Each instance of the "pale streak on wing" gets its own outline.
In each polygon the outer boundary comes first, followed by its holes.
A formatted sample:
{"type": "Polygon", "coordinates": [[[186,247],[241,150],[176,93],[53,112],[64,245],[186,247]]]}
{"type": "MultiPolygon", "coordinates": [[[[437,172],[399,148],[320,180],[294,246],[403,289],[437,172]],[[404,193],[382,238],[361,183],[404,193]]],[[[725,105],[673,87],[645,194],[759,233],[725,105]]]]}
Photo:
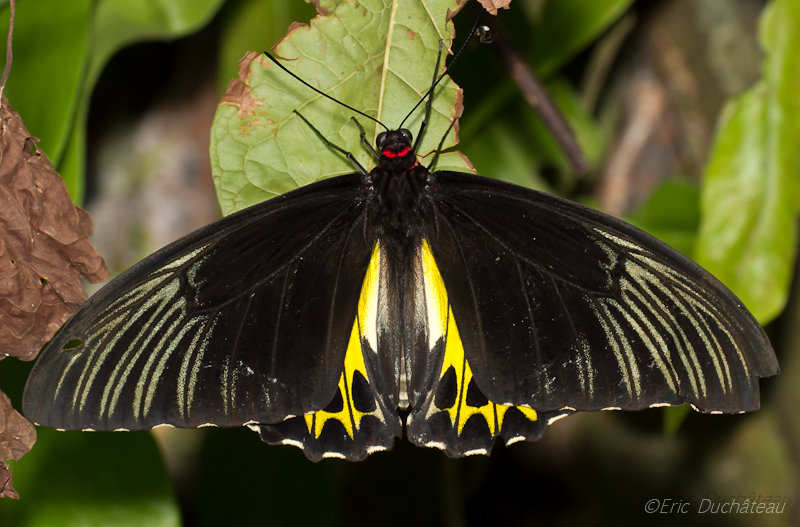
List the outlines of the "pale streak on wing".
{"type": "MultiPolygon", "coordinates": [[[[651,355],[654,361],[664,377],[671,390],[676,394],[680,393],[675,383],[679,379],[673,379],[668,367],[658,353],[658,351],[648,335],[637,321],[635,317],[618,302],[615,300],[611,299],[606,302],[615,307],[622,315],[628,323],[631,328],[637,333],[651,355]]],[[[632,363],[635,363],[635,358],[632,350],[629,344],[624,347],[632,363]]],[[[637,315],[643,316],[640,311],[637,315]]]]}
{"type": "Polygon", "coordinates": [[[164,316],[157,321],[155,327],[151,328],[150,324],[158,317],[165,307],[169,306],[169,299],[162,299],[160,305],[153,313],[148,322],[144,324],[123,355],[119,360],[106,384],[101,402],[99,414],[101,416],[105,413],[109,395],[112,388],[116,384],[108,412],[108,417],[112,416],[116,407],[118,400],[131,372],[152,339],[156,337],[162,326],[180,307],[178,303],[173,304],[164,316]],[[128,361],[128,357],[134,348],[137,349],[132,360],[128,361]],[[125,366],[124,372],[120,379],[116,382],[119,371],[125,366]],[[146,333],[145,341],[138,345],[139,339],[146,333]]]}
{"type": "Polygon", "coordinates": [[[592,302],[592,307],[606,334],[608,342],[611,346],[618,363],[620,372],[622,376],[630,397],[634,399],[634,392],[637,399],[641,394],[641,390],[638,367],[632,354],[629,343],[618,321],[614,317],[605,302],[598,302],[603,311],[603,316],[592,302]],[[623,350],[629,361],[627,363],[622,354],[623,350]]]}
{"type": "Polygon", "coordinates": [[[210,333],[207,330],[207,317],[198,317],[191,320],[202,320],[201,326],[195,334],[191,343],[184,356],[178,378],[176,389],[176,395],[179,411],[182,418],[186,419],[187,415],[186,398],[186,377],[188,373],[188,369],[189,359],[194,355],[194,351],[201,336],[205,333],[205,337],[201,346],[203,347],[207,344],[210,333]]]}
{"type": "Polygon", "coordinates": [[[253,297],[255,293],[251,293],[248,297],[246,306],[239,325],[236,336],[231,347],[230,361],[234,363],[228,365],[233,367],[232,372],[229,368],[226,372],[232,378],[229,383],[228,380],[223,381],[230,391],[229,395],[224,399],[229,399],[231,405],[236,405],[236,391],[238,383],[239,369],[234,359],[238,349],[238,343],[243,329],[247,319],[247,316],[251,306],[253,297]]]}
{"type": "MultiPolygon", "coordinates": [[[[210,323],[210,327],[208,327],[205,337],[198,352],[195,357],[189,381],[188,392],[186,396],[187,402],[186,401],[187,412],[191,409],[194,399],[195,390],[196,390],[197,379],[204,354],[207,348],[209,341],[214,330],[218,319],[215,317],[210,323]]],[[[270,404],[268,400],[266,404],[270,404]]],[[[268,394],[267,390],[264,391],[268,394]]]]}
{"type": "MultiPolygon", "coordinates": [[[[190,330],[201,319],[197,318],[193,318],[186,322],[169,346],[164,352],[149,382],[147,392],[145,399],[143,416],[146,416],[149,412],[151,404],[166,363],[170,356],[182,339],[186,332],[190,330]]],[[[191,352],[196,344],[202,330],[196,333],[188,351],[191,352]]]]}
{"type": "Polygon", "coordinates": [[[220,387],[221,396],[223,401],[223,411],[226,416],[228,416],[230,412],[230,402],[228,398],[229,391],[228,382],[228,372],[230,365],[230,355],[225,355],[222,363],[220,375],[221,380],[220,387]]]}
{"type": "Polygon", "coordinates": [[[586,376],[587,370],[585,362],[588,358],[587,348],[588,346],[584,339],[577,345],[581,347],[579,351],[577,347],[573,350],[578,369],[578,378],[584,399],[592,400],[593,392],[593,385],[591,379],[587,382],[586,376]],[[589,386],[590,395],[587,397],[587,383],[589,386]]]}
{"type": "Polygon", "coordinates": [[[432,350],[441,338],[446,337],[447,325],[447,320],[449,305],[447,295],[443,287],[439,287],[433,282],[438,273],[438,269],[434,260],[427,240],[424,239],[422,255],[424,285],[428,318],[429,348],[432,350]]]}
{"type": "MultiPolygon", "coordinates": [[[[642,303],[649,306],[652,301],[660,308],[660,312],[650,308],[651,313],[655,316],[663,329],[669,334],[676,346],[678,354],[688,374],[693,393],[700,393],[703,397],[707,396],[707,388],[704,374],[693,347],[682,328],[670,311],[651,290],[651,286],[655,286],[663,294],[669,298],[671,294],[656,276],[633,262],[629,262],[626,266],[630,268],[629,273],[643,291],[638,291],[632,288],[628,288],[642,303]],[[668,317],[669,323],[664,317],[668,317]]],[[[681,305],[674,296],[672,298],[676,305],[681,305]]]]}
{"type": "Polygon", "coordinates": [[[53,398],[54,403],[56,401],[60,392],[63,387],[64,380],[67,375],[76,361],[79,357],[79,354],[75,354],[68,362],[68,363],[59,379],[53,398]]]}
{"type": "Polygon", "coordinates": [[[732,380],[727,359],[719,343],[703,318],[697,313],[698,309],[704,312],[717,321],[717,325],[728,337],[731,344],[736,350],[746,373],[749,374],[746,362],[738,345],[716,315],[711,313],[705,308],[703,303],[694,296],[694,291],[698,286],[692,282],[688,282],[684,277],[670,268],[642,255],[633,255],[635,258],[673,280],[678,289],[678,294],[683,297],[683,301],[677,298],[671,289],[667,287],[659,287],[659,290],[677,304],[689,308],[696,313],[694,317],[688,309],[683,312],[690,321],[702,341],[714,364],[723,392],[730,392],[732,388],[732,380]],[[724,372],[720,366],[720,362],[724,368],[724,372]],[[701,323],[705,330],[701,330],[701,323]]]}
{"type": "MultiPolygon", "coordinates": [[[[719,356],[725,369],[724,373],[728,380],[729,385],[729,389],[732,389],[732,379],[727,359],[723,349],[704,317],[698,316],[697,319],[705,331],[701,336],[708,350],[713,355],[715,351],[719,356]]],[[[706,305],[698,301],[689,294],[684,291],[679,291],[679,294],[687,301],[689,306],[697,313],[698,310],[715,319],[718,320],[714,314],[710,312],[706,305]]],[[[739,347],[724,325],[717,324],[718,328],[727,336],[729,341],[736,351],[740,362],[744,370],[745,376],[750,376],[748,365],[739,347]]],[[[717,365],[717,372],[720,377],[724,374],[717,365]]],[[[698,324],[698,335],[700,333],[698,324]]]]}
{"type": "Polygon", "coordinates": [[[150,298],[141,306],[136,309],[133,313],[125,312],[123,316],[128,315],[122,329],[113,332],[111,337],[108,342],[104,345],[102,350],[96,361],[92,361],[94,353],[93,351],[91,359],[87,361],[84,372],[91,367],[91,372],[88,377],[82,393],[79,408],[79,412],[83,410],[97,374],[109,355],[114,349],[119,340],[127,331],[132,325],[136,323],[143,313],[158,303],[164,301],[165,297],[171,298],[175,296],[179,288],[179,280],[175,279],[169,283],[166,287],[159,289],[155,295],[150,298]]]}
{"type": "Polygon", "coordinates": [[[592,362],[589,343],[584,339],[581,344],[583,356],[584,357],[583,364],[586,369],[588,379],[589,393],[589,400],[594,400],[594,391],[595,373],[592,362]]]}
{"type": "MultiPolygon", "coordinates": [[[[186,254],[167,264],[159,268],[156,272],[160,272],[176,268],[181,266],[192,259],[208,247],[211,244],[207,244],[198,248],[191,252],[186,254]]],[[[196,262],[198,263],[192,264],[194,269],[200,262],[196,262]]]]}
{"type": "MultiPolygon", "coordinates": [[[[620,280],[620,289],[622,293],[622,298],[629,309],[628,313],[633,312],[637,317],[631,317],[630,321],[639,320],[649,332],[649,337],[640,323],[629,323],[640,336],[650,352],[653,359],[659,367],[666,378],[671,376],[675,383],[681,383],[674,365],[669,346],[655,326],[649,315],[653,315],[658,321],[658,314],[634,288],[629,280],[624,278],[620,280]],[[643,303],[647,312],[630,299],[630,294],[632,294],[643,303]],[[653,340],[657,343],[658,347],[653,344],[653,340]],[[658,353],[659,348],[663,357],[658,353]]],[[[692,375],[690,382],[694,389],[692,393],[696,393],[696,383],[692,375]]]]}
{"type": "MultiPolygon", "coordinates": [[[[72,406],[74,410],[77,405],[82,409],[85,404],[85,401],[88,394],[88,390],[81,394],[81,388],[84,384],[84,380],[93,373],[90,373],[90,367],[100,349],[99,345],[95,347],[91,346],[95,341],[99,341],[98,344],[105,342],[106,336],[110,334],[118,324],[122,323],[126,319],[124,314],[114,319],[111,323],[105,326],[97,335],[98,338],[88,337],[84,345],[87,349],[91,349],[89,356],[83,369],[73,396],[72,406]]],[[[87,383],[91,384],[92,378],[88,377],[87,383]]]]}
{"type": "MultiPolygon", "coordinates": [[[[749,376],[750,374],[747,362],[741,350],[725,325],[719,323],[719,317],[710,310],[714,307],[707,302],[701,302],[696,298],[691,295],[695,292],[689,285],[678,293],[694,308],[698,309],[716,321],[719,328],[727,337],[729,341],[736,351],[740,362],[744,369],[745,374],[749,376]]],[[[721,347],[714,334],[710,330],[706,322],[699,316],[714,342],[716,349],[719,351],[721,359],[724,363],[729,380],[730,378],[730,373],[727,362],[727,358],[723,352],[721,347]]],[[[668,268],[664,270],[671,275],[676,275],[673,270],[668,268]]],[[[715,349],[708,345],[710,351],[715,349]]]]}
{"type": "Polygon", "coordinates": [[[145,395],[145,391],[147,384],[150,371],[164,346],[169,338],[180,324],[181,320],[176,318],[170,325],[161,337],[155,348],[151,351],[138,379],[134,395],[133,409],[134,413],[134,419],[137,420],[144,415],[142,412],[142,400],[145,395]]]}
{"type": "Polygon", "coordinates": [[[104,310],[104,314],[98,318],[94,325],[105,325],[106,320],[116,317],[118,313],[118,309],[122,304],[127,305],[134,304],[152,292],[158,286],[171,276],[165,273],[153,277],[149,280],[125,293],[115,300],[107,307],[104,310]]]}
{"type": "Polygon", "coordinates": [[[633,243],[618,237],[598,228],[592,229],[606,238],[612,241],[616,244],[620,246],[647,254],[652,254],[642,247],[633,243]]]}
{"type": "MultiPolygon", "coordinates": [[[[619,245],[638,252],[630,254],[629,258],[637,260],[670,281],[671,288],[657,279],[646,276],[642,279],[658,288],[660,292],[678,305],[684,308],[683,314],[688,318],[704,345],[705,350],[711,359],[723,393],[731,393],[733,389],[732,377],[726,354],[716,336],[701,313],[714,321],[714,326],[726,336],[738,359],[746,375],[750,375],[749,367],[742,351],[736,340],[730,332],[724,320],[720,318],[714,306],[705,298],[697,293],[701,286],[682,274],[650,257],[651,253],[640,246],[596,228],[594,230],[606,238],[619,245]]],[[[680,333],[694,367],[686,370],[696,372],[702,393],[707,394],[703,372],[695,350],[678,323],[674,324],[680,333]]]]}
{"type": "MultiPolygon", "coordinates": [[[[363,306],[363,312],[359,312],[358,316],[358,320],[361,336],[367,340],[371,349],[376,353],[378,349],[378,339],[377,335],[379,307],[378,302],[380,283],[379,275],[381,267],[381,258],[382,256],[379,243],[376,242],[364,282],[362,293],[364,299],[363,306]]],[[[362,307],[361,301],[358,307],[362,307]]]]}

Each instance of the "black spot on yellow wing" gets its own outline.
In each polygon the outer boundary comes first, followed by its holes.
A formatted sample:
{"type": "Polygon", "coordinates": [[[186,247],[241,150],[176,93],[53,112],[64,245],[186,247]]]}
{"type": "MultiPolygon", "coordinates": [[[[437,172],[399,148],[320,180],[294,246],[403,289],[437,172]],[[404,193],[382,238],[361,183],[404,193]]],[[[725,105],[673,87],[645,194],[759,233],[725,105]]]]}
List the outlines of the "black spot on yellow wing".
{"type": "Polygon", "coordinates": [[[454,406],[458,397],[458,383],[455,368],[451,365],[440,379],[436,391],[436,395],[433,403],[439,408],[450,408],[454,406]]]}
{"type": "Polygon", "coordinates": [[[375,412],[377,405],[374,393],[368,381],[361,371],[356,371],[353,376],[351,390],[354,409],[358,412],[365,414],[375,412]]]}
{"type": "Polygon", "coordinates": [[[323,458],[336,457],[351,460],[361,460],[373,452],[390,449],[396,436],[400,437],[402,426],[395,409],[388,404],[388,397],[368,381],[378,377],[373,372],[369,372],[365,354],[375,354],[375,335],[371,333],[378,308],[377,293],[381,255],[380,248],[376,244],[362,288],[356,315],[344,361],[344,368],[333,398],[323,409],[301,416],[292,417],[278,424],[255,424],[253,428],[258,428],[262,439],[271,444],[286,444],[300,447],[311,460],[317,461],[323,458]]]}
{"type": "Polygon", "coordinates": [[[467,406],[471,407],[480,408],[489,404],[489,400],[486,397],[480,390],[477,385],[474,378],[470,380],[467,390],[466,402],[467,406]]]}
{"type": "Polygon", "coordinates": [[[453,457],[489,453],[496,437],[503,437],[507,444],[521,440],[537,440],[544,434],[548,423],[556,414],[539,415],[531,408],[501,404],[488,399],[475,381],[470,365],[466,359],[463,346],[442,279],[427,242],[422,245],[423,272],[431,350],[431,366],[434,370],[426,397],[409,416],[408,433],[409,439],[421,446],[440,448],[453,457]]]}
{"type": "Polygon", "coordinates": [[[343,412],[344,408],[344,401],[341,388],[336,391],[333,399],[322,411],[323,413],[328,414],[339,414],[343,412]]]}

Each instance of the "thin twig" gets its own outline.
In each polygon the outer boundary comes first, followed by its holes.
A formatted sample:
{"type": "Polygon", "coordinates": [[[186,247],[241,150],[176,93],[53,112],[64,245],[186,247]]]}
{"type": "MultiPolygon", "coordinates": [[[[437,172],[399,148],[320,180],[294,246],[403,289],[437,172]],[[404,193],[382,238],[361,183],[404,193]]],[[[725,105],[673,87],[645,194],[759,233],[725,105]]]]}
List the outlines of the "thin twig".
{"type": "Polygon", "coordinates": [[[15,0],[10,0],[10,15],[8,36],[7,40],[6,61],[1,81],[0,82],[0,101],[2,100],[3,92],[10,73],[10,70],[13,59],[12,40],[15,15],[15,0]]]}
{"type": "Polygon", "coordinates": [[[494,20],[491,27],[494,37],[491,45],[501,59],[526,100],[538,114],[568,159],[574,171],[578,174],[582,174],[588,170],[588,163],[568,124],[548,95],[544,87],[506,33],[498,20],[494,20]]]}

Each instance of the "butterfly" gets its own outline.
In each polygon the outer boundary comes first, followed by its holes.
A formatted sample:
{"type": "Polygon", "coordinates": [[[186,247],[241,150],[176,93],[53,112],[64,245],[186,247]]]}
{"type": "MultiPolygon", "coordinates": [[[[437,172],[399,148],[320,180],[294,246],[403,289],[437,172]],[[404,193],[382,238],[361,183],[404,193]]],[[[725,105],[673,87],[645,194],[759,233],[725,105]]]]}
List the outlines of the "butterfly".
{"type": "Polygon", "coordinates": [[[420,164],[413,135],[401,125],[376,137],[376,167],[368,172],[347,152],[323,140],[353,160],[358,171],[313,183],[221,219],[177,241],[132,267],[93,296],[65,325],[42,352],[28,380],[23,399],[24,413],[36,423],[60,429],[137,430],[156,427],[249,426],[267,443],[299,446],[311,461],[333,456],[355,461],[390,447],[404,433],[416,445],[439,448],[452,457],[489,453],[498,436],[508,443],[539,440],[551,422],[575,412],[613,409],[632,410],[688,403],[705,413],[738,413],[759,408],[759,379],[779,373],[777,359],[762,328],[732,292],[695,263],[633,225],[564,199],[470,173],[434,171],[420,164]]]}

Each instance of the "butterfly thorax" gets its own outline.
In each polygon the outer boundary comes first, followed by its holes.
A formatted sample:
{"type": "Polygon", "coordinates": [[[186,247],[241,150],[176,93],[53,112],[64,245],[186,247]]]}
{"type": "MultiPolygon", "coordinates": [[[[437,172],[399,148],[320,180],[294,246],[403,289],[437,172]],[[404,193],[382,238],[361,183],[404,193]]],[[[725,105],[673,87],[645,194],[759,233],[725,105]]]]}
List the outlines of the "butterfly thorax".
{"type": "Polygon", "coordinates": [[[417,163],[416,156],[411,144],[411,134],[406,130],[401,129],[380,134],[377,143],[380,157],[378,166],[371,171],[369,178],[375,191],[376,198],[374,212],[375,225],[379,226],[379,237],[392,255],[401,260],[406,260],[410,253],[421,241],[422,232],[428,216],[425,195],[425,190],[430,175],[427,169],[417,163]]]}

